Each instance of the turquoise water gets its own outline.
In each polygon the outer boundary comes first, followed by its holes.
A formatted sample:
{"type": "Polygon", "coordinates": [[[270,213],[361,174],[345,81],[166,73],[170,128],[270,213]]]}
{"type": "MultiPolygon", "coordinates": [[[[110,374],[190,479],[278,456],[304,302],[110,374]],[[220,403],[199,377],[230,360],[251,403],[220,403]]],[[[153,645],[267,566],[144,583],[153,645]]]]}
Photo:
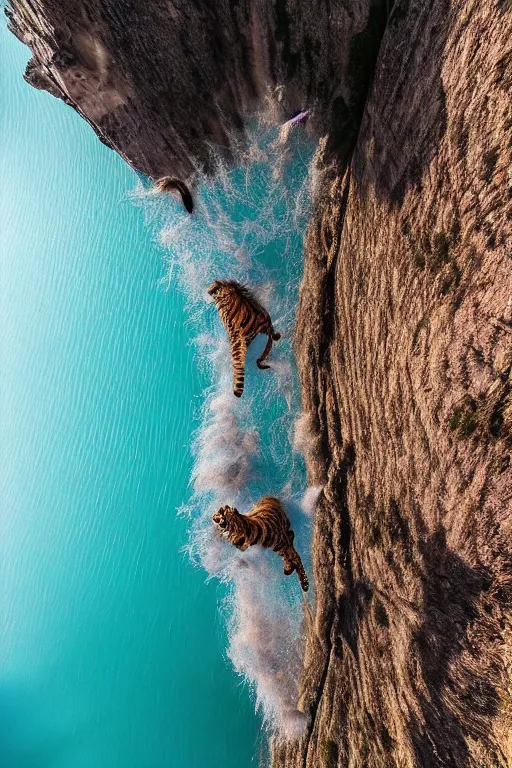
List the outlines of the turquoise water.
{"type": "MultiPolygon", "coordinates": [[[[125,198],[138,180],[120,159],[98,141],[92,131],[68,106],[32,89],[20,78],[29,53],[1,24],[0,28],[1,110],[1,442],[0,503],[1,507],[0,764],[3,768],[238,768],[255,765],[260,724],[248,692],[226,658],[226,624],[217,609],[219,586],[205,582],[205,571],[194,569],[181,549],[190,541],[188,520],[175,512],[190,499],[189,477],[194,464],[190,446],[208,374],[194,363],[193,325],[184,322],[185,294],[160,282],[167,274],[154,229],[145,224],[144,211],[125,198]]],[[[170,213],[177,220],[182,216],[177,205],[170,213]]]]}
{"type": "Polygon", "coordinates": [[[228,653],[235,667],[251,686],[267,726],[292,738],[303,730],[308,718],[296,709],[302,663],[302,595],[297,577],[283,578],[282,560],[256,546],[241,554],[212,530],[211,515],[220,505],[231,503],[244,512],[264,494],[278,495],[285,504],[306,569],[310,570],[311,516],[317,489],[307,489],[302,455],[293,448],[298,425],[300,438],[305,437],[301,414],[300,391],[291,347],[302,266],[303,235],[310,213],[310,170],[313,147],[301,129],[283,143],[277,129],[267,126],[262,118],[249,127],[248,146],[235,169],[219,168],[215,181],[203,181],[193,217],[170,214],[167,202],[139,188],[135,197],[159,232],[169,266],[169,282],[187,296],[187,310],[194,331],[198,362],[212,384],[206,392],[194,441],[193,492],[185,508],[191,527],[191,552],[210,574],[228,584],[226,610],[229,633],[228,653]],[[240,400],[233,396],[231,357],[226,335],[205,290],[215,278],[234,278],[249,285],[270,311],[274,327],[283,335],[268,358],[272,370],[261,373],[254,364],[266,341],[260,337],[248,353],[245,393],[240,400]]]}
{"type": "Polygon", "coordinates": [[[20,79],[28,53],[2,26],[2,225],[1,370],[2,433],[1,462],[3,623],[0,640],[0,766],[8,768],[157,768],[243,768],[258,764],[261,727],[278,729],[290,737],[302,731],[307,719],[296,707],[301,666],[302,596],[297,577],[283,578],[281,559],[256,547],[240,554],[214,532],[210,516],[220,504],[231,503],[244,511],[263,494],[277,494],[284,501],[306,569],[310,570],[311,507],[317,490],[306,488],[302,455],[292,447],[301,402],[292,352],[292,338],[302,263],[302,240],[310,209],[310,167],[313,149],[301,128],[284,140],[261,118],[250,127],[248,145],[236,169],[218,168],[217,178],[199,184],[192,218],[173,197],[152,195],[118,156],[102,145],[84,122],[64,104],[31,88],[20,79]],[[271,312],[274,326],[283,336],[271,353],[271,371],[260,372],[254,363],[266,340],[260,338],[248,354],[246,388],[242,401],[233,397],[230,346],[205,289],[216,277],[247,281],[271,312]]]}

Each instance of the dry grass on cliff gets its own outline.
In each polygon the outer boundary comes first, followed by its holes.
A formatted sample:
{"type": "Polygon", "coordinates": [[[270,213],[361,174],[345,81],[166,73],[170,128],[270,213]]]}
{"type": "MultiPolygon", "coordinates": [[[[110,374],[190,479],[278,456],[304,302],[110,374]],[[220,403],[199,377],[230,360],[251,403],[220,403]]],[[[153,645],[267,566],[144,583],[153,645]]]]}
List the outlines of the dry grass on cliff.
{"type": "Polygon", "coordinates": [[[309,465],[311,482],[325,486],[317,506],[314,542],[317,605],[308,630],[301,705],[312,714],[309,734],[298,744],[275,744],[274,766],[290,768],[432,768],[504,768],[512,763],[512,104],[512,15],[503,4],[434,0],[428,3],[399,2],[384,37],[374,83],[349,173],[325,173],[308,237],[296,341],[305,408],[321,451],[309,465]]]}

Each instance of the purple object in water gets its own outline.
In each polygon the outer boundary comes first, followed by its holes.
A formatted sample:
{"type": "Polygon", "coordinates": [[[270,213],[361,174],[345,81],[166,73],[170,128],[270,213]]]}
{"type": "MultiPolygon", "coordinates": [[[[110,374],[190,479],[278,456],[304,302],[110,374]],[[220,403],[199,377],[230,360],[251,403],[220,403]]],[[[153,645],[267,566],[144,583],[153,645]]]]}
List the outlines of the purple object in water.
{"type": "Polygon", "coordinates": [[[293,125],[302,123],[306,121],[309,115],[309,108],[300,112],[291,119],[284,125],[293,125]]]}

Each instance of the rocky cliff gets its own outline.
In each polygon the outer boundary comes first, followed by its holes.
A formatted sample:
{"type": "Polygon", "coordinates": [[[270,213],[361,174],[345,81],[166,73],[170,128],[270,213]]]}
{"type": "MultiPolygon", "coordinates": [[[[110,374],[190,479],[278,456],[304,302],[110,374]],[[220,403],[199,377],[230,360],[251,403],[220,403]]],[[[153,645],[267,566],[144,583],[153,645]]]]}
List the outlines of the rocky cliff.
{"type": "Polygon", "coordinates": [[[308,633],[302,703],[312,714],[310,729],[300,744],[275,747],[274,767],[452,766],[456,768],[512,765],[511,693],[512,521],[512,237],[512,12],[495,2],[411,1],[396,6],[385,32],[354,155],[347,168],[331,161],[308,233],[296,341],[311,454],[309,460],[311,482],[323,485],[315,526],[314,551],[317,608],[308,633]]]}
{"type": "Polygon", "coordinates": [[[198,171],[212,172],[217,158],[232,159],[243,145],[245,123],[267,103],[269,113],[283,120],[306,104],[313,109],[315,130],[337,135],[353,146],[360,122],[364,99],[386,20],[388,0],[361,0],[357,2],[313,3],[300,0],[149,0],[141,4],[132,0],[68,0],[11,0],[7,13],[11,31],[31,48],[33,56],[24,75],[29,83],[63,99],[87,119],[102,141],[118,151],[134,168],[154,178],[170,173],[186,178],[198,171]]]}
{"type": "Polygon", "coordinates": [[[314,615],[308,616],[301,706],[312,715],[307,733],[298,743],[273,743],[274,768],[501,767],[512,765],[512,466],[512,4],[506,0],[429,0],[310,2],[283,0],[252,2],[136,2],[116,0],[58,3],[54,0],[13,1],[9,24],[34,51],[26,79],[71,103],[135,168],[153,177],[171,172],[188,178],[198,170],[213,172],[217,155],[233,158],[244,140],[244,123],[262,103],[283,116],[305,104],[316,109],[312,128],[322,137],[313,215],[305,245],[305,265],[295,344],[302,385],[310,483],[324,487],[317,506],[313,550],[317,599],[314,615]]]}

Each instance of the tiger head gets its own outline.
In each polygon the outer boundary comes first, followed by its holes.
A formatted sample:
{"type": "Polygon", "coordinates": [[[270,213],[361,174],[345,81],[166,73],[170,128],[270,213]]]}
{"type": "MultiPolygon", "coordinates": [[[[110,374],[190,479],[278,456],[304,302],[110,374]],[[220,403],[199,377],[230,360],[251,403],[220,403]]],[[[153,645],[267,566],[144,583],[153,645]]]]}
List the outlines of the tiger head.
{"type": "Polygon", "coordinates": [[[228,532],[230,529],[232,524],[238,515],[238,511],[234,508],[227,506],[222,507],[213,515],[212,520],[221,532],[228,532]]]}
{"type": "Polygon", "coordinates": [[[220,280],[215,280],[209,287],[207,290],[208,294],[212,296],[215,301],[219,299],[221,296],[226,295],[232,294],[236,284],[232,281],[220,280]]]}

